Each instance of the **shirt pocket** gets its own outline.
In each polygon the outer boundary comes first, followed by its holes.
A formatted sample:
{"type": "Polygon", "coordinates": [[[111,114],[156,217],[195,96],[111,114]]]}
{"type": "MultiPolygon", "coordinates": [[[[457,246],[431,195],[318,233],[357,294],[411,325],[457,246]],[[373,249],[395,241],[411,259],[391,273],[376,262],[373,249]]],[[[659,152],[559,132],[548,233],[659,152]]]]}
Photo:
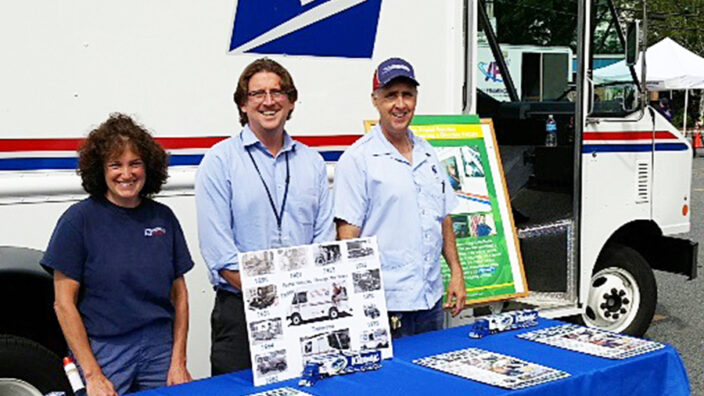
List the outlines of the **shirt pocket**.
{"type": "Polygon", "coordinates": [[[385,290],[393,292],[406,291],[411,290],[417,287],[418,277],[418,270],[421,268],[416,257],[411,249],[401,247],[381,253],[381,264],[385,290]]]}
{"type": "Polygon", "coordinates": [[[421,205],[421,210],[427,210],[429,216],[437,220],[442,221],[445,216],[445,196],[444,191],[448,184],[439,174],[437,175],[432,174],[426,176],[423,181],[423,185],[421,189],[420,199],[422,200],[421,205]]]}
{"type": "Polygon", "coordinates": [[[286,211],[290,214],[295,225],[303,227],[307,229],[312,227],[316,219],[318,211],[318,199],[315,188],[304,188],[298,187],[291,189],[288,199],[286,211]]]}

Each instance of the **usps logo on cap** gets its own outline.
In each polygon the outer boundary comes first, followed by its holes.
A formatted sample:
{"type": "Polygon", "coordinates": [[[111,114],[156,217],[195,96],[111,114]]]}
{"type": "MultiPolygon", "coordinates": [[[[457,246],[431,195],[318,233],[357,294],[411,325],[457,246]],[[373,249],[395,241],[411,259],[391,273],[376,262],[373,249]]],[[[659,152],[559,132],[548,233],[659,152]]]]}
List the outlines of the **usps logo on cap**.
{"type": "Polygon", "coordinates": [[[363,58],[372,58],[381,4],[381,0],[238,0],[230,45],[230,50],[232,54],[245,53],[277,54],[363,58]]]}
{"type": "Polygon", "coordinates": [[[400,69],[412,74],[413,72],[411,68],[403,64],[392,64],[394,65],[390,65],[383,68],[383,72],[386,73],[395,69],[400,69]]]}
{"type": "Polygon", "coordinates": [[[415,77],[413,67],[406,61],[400,58],[390,58],[380,64],[375,71],[373,81],[373,89],[375,90],[391,82],[393,79],[401,77],[409,79],[418,85],[418,83],[415,77]]]}

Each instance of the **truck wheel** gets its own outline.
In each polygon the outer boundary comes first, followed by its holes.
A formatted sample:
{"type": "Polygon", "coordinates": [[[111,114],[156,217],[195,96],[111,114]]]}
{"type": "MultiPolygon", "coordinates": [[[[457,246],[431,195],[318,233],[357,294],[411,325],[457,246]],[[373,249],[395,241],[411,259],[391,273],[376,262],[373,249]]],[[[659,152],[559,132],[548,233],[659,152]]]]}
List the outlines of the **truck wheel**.
{"type": "Polygon", "coordinates": [[[0,378],[0,394],[4,395],[21,396],[43,396],[41,392],[37,388],[26,382],[18,379],[8,379],[0,378]]]}
{"type": "MultiPolygon", "coordinates": [[[[6,378],[22,380],[37,389],[42,395],[54,391],[64,391],[68,395],[74,395],[70,390],[70,386],[63,370],[60,358],[52,352],[36,342],[20,337],[9,335],[0,335],[0,378],[6,378]]],[[[3,385],[0,385],[0,394],[6,394],[3,389],[3,385]]]]}
{"type": "Polygon", "coordinates": [[[296,313],[294,313],[291,317],[291,323],[294,325],[298,325],[300,324],[302,320],[300,315],[296,313]]]}
{"type": "Polygon", "coordinates": [[[653,273],[647,261],[636,250],[624,245],[615,244],[605,249],[594,268],[586,310],[581,316],[582,321],[588,326],[636,336],[642,336],[648,328],[653,317],[657,300],[657,289],[653,273]]]}
{"type": "Polygon", "coordinates": [[[330,319],[334,319],[338,318],[339,314],[338,310],[334,307],[331,307],[329,311],[329,317],[330,319]]]}

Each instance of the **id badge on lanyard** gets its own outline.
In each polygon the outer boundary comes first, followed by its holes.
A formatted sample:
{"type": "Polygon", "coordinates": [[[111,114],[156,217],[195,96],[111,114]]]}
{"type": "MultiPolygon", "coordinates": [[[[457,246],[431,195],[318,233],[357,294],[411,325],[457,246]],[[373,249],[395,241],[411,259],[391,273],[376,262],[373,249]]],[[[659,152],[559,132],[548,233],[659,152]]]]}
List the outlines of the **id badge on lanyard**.
{"type": "Polygon", "coordinates": [[[275,248],[293,246],[290,240],[287,236],[283,235],[282,228],[282,221],[288,193],[290,181],[290,174],[288,152],[284,152],[286,163],[286,170],[285,189],[280,211],[277,212],[273,197],[250,151],[248,146],[246,150],[266,192],[269,202],[277,223],[277,233],[272,238],[269,245],[270,248],[275,248]]]}
{"type": "Polygon", "coordinates": [[[269,243],[270,248],[276,248],[289,247],[293,245],[291,239],[284,235],[282,235],[281,230],[278,230],[278,234],[274,236],[271,240],[270,245],[269,243]]]}

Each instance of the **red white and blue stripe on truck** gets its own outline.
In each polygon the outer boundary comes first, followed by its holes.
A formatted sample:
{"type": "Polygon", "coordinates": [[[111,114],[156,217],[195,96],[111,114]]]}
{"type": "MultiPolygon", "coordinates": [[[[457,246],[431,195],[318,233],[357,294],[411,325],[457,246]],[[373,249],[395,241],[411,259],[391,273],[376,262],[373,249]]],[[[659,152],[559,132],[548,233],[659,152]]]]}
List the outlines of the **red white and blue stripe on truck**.
{"type": "Polygon", "coordinates": [[[679,140],[677,136],[670,132],[666,131],[646,132],[641,131],[637,132],[584,132],[583,137],[582,154],[601,153],[628,152],[674,151],[683,151],[688,149],[688,145],[679,140]]]}
{"type": "MultiPolygon", "coordinates": [[[[67,139],[0,139],[0,171],[42,170],[51,169],[66,170],[77,169],[77,150],[82,140],[78,138],[67,139]]],[[[680,151],[687,150],[688,146],[677,138],[673,133],[665,131],[657,131],[653,139],[653,132],[588,132],[584,134],[582,154],[600,153],[667,151],[680,151]]],[[[161,137],[156,140],[170,153],[170,166],[198,165],[206,152],[211,146],[228,137],[224,136],[213,136],[209,137],[161,137]]],[[[346,148],[356,141],[361,135],[330,135],[328,136],[293,136],[297,140],[318,150],[327,162],[335,162],[346,148]]]]}
{"type": "MultiPolygon", "coordinates": [[[[0,139],[0,171],[45,170],[69,170],[77,168],[77,151],[83,139],[70,138],[68,139],[0,139]]],[[[226,136],[215,136],[211,137],[162,137],[156,139],[170,155],[170,166],[198,165],[208,149],[218,142],[227,138],[226,136]]],[[[344,150],[358,139],[361,135],[338,135],[334,136],[294,136],[294,139],[318,150],[326,161],[331,162],[337,161],[344,150]]]]}

